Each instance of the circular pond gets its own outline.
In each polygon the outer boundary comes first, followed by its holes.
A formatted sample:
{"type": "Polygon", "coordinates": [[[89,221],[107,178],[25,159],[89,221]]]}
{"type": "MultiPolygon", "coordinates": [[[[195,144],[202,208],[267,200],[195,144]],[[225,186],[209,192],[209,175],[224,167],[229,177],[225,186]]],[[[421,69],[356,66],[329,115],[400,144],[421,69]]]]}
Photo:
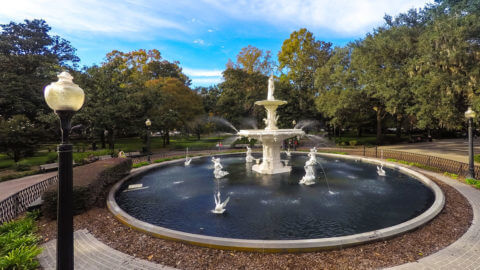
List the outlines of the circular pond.
{"type": "Polygon", "coordinates": [[[305,172],[303,167],[308,157],[298,153],[289,158],[292,172],[272,175],[262,175],[251,170],[252,163],[246,163],[244,154],[220,155],[223,168],[230,173],[221,179],[214,179],[212,157],[205,157],[194,159],[189,166],[184,166],[183,161],[166,164],[142,174],[129,178],[118,184],[110,194],[109,207],[125,223],[135,222],[129,225],[174,239],[177,232],[182,240],[196,243],[205,238],[211,246],[225,246],[211,239],[247,240],[277,240],[338,239],[342,243],[342,238],[373,231],[373,236],[365,234],[364,241],[405,231],[422,224],[436,215],[443,206],[443,196],[436,185],[427,179],[420,181],[413,171],[399,167],[394,168],[384,167],[387,176],[379,176],[376,171],[376,164],[360,158],[346,159],[336,156],[319,155],[317,159],[323,166],[316,166],[317,184],[310,186],[298,185],[305,172]],[[230,200],[224,214],[218,215],[211,212],[215,207],[214,193],[220,191],[223,200],[229,196],[230,200]],[[419,218],[428,209],[428,213],[422,222],[407,222],[419,218]],[[392,227],[396,228],[391,232],[382,235],[382,229],[392,227]],[[432,210],[436,198],[440,193],[441,199],[432,210]],[[142,184],[142,188],[128,189],[136,184],[142,184]],[[397,228],[399,224],[406,224],[406,228],[397,228]]]}

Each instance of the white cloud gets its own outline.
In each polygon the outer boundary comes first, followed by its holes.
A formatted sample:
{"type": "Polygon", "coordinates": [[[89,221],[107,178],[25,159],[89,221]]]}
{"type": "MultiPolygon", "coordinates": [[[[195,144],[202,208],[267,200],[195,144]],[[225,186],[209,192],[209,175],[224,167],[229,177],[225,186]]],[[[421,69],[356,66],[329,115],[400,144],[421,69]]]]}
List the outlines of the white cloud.
{"type": "Polygon", "coordinates": [[[192,80],[192,84],[194,87],[199,86],[211,86],[223,82],[223,78],[219,77],[221,78],[191,78],[192,80]]]}
{"type": "Polygon", "coordinates": [[[201,45],[205,45],[205,41],[201,39],[197,39],[193,41],[193,43],[201,45]]]}
{"type": "Polygon", "coordinates": [[[211,32],[215,31],[212,29],[208,29],[207,31],[211,33],[211,32]]]}
{"type": "Polygon", "coordinates": [[[394,1],[380,0],[338,0],[334,1],[330,0],[306,0],[302,1],[284,0],[255,0],[247,1],[227,0],[223,1],[213,0],[203,0],[211,6],[213,6],[222,12],[241,20],[245,20],[266,21],[272,24],[291,27],[302,27],[322,29],[327,29],[336,33],[345,35],[352,34],[363,34],[382,23],[384,14],[395,15],[413,8],[424,7],[426,3],[432,3],[434,0],[398,0],[394,1]]]}
{"type": "Polygon", "coordinates": [[[73,0],[53,1],[31,0],[18,0],[14,1],[3,1],[0,11],[0,20],[12,20],[21,21],[25,19],[41,18],[46,20],[48,24],[66,31],[81,31],[111,34],[123,34],[143,32],[154,29],[173,29],[183,31],[188,31],[184,26],[172,20],[167,19],[160,16],[151,10],[149,5],[144,1],[128,1],[124,2],[111,0],[111,1],[84,0],[80,1],[73,0]]]}
{"type": "Polygon", "coordinates": [[[222,70],[213,69],[215,70],[200,69],[184,68],[182,70],[185,74],[189,76],[208,77],[221,77],[222,75],[222,70]]]}
{"type": "Polygon", "coordinates": [[[195,86],[208,86],[220,83],[223,81],[222,72],[222,70],[214,69],[210,70],[206,69],[196,69],[190,68],[186,67],[188,68],[183,68],[182,70],[192,81],[192,85],[195,86]]]}

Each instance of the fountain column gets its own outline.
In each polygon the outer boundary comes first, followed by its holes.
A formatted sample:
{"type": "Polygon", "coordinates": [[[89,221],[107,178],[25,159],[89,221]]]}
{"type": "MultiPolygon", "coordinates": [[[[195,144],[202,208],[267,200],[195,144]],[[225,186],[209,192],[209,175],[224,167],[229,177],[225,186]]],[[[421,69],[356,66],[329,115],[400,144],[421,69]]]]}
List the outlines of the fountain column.
{"type": "Polygon", "coordinates": [[[278,117],[276,113],[278,106],[286,104],[286,101],[278,100],[274,99],[274,90],[273,75],[269,78],[267,99],[265,100],[255,102],[256,105],[264,106],[266,110],[267,116],[264,120],[266,127],[264,130],[241,130],[237,135],[256,139],[262,142],[263,148],[263,154],[262,163],[257,165],[258,164],[252,166],[252,170],[264,174],[272,174],[283,173],[291,171],[291,167],[283,164],[280,158],[282,140],[296,136],[303,136],[305,133],[300,129],[278,129],[277,124],[278,117]]]}

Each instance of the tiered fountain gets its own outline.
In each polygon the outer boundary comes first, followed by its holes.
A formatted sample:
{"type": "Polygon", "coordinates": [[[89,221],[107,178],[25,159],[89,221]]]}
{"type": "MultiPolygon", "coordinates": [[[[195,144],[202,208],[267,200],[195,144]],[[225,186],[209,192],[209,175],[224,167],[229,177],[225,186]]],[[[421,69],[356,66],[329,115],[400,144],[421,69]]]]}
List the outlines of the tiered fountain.
{"type": "Polygon", "coordinates": [[[278,117],[276,113],[278,106],[286,104],[286,101],[279,100],[275,100],[274,95],[274,86],[273,75],[269,77],[268,86],[268,91],[267,100],[258,101],[254,104],[264,106],[267,112],[267,117],[264,121],[267,127],[263,130],[254,129],[252,130],[240,130],[237,135],[251,139],[255,139],[261,141],[263,146],[263,156],[261,164],[252,165],[252,170],[264,174],[274,174],[290,172],[292,167],[283,164],[280,158],[281,148],[283,140],[293,137],[298,136],[300,137],[305,135],[304,131],[300,129],[278,129],[277,124],[278,117]]]}

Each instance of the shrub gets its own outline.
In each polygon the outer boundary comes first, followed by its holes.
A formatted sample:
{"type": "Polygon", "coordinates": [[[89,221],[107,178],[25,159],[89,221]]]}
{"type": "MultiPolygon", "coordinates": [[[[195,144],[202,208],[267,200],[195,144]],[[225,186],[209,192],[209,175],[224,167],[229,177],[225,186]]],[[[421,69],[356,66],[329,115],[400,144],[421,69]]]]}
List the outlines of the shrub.
{"type": "MultiPolygon", "coordinates": [[[[99,161],[83,166],[75,167],[73,173],[73,210],[74,214],[80,214],[95,206],[104,207],[106,195],[108,192],[108,187],[122,178],[129,173],[132,167],[132,163],[131,159],[118,158],[99,161]]],[[[57,185],[49,187],[43,194],[41,198],[45,201],[42,206],[42,212],[45,217],[52,219],[56,219],[57,201],[57,185]]]]}
{"type": "Polygon", "coordinates": [[[355,140],[350,140],[349,143],[350,146],[356,146],[358,142],[355,140]]]}
{"type": "Polygon", "coordinates": [[[30,170],[31,164],[27,161],[21,161],[17,163],[16,162],[15,169],[17,171],[26,171],[30,170]]]}
{"type": "Polygon", "coordinates": [[[453,179],[458,179],[458,175],[453,173],[444,172],[444,175],[449,177],[453,179]]]}
{"type": "Polygon", "coordinates": [[[27,216],[21,219],[5,223],[0,226],[0,269],[37,269],[40,265],[35,257],[41,253],[41,249],[37,246],[39,239],[34,233],[36,229],[34,221],[36,214],[27,214],[27,216]]]}
{"type": "Polygon", "coordinates": [[[146,161],[142,161],[144,162],[140,162],[135,164],[134,163],[132,167],[134,168],[138,168],[144,166],[151,164],[150,163],[146,161]]]}

